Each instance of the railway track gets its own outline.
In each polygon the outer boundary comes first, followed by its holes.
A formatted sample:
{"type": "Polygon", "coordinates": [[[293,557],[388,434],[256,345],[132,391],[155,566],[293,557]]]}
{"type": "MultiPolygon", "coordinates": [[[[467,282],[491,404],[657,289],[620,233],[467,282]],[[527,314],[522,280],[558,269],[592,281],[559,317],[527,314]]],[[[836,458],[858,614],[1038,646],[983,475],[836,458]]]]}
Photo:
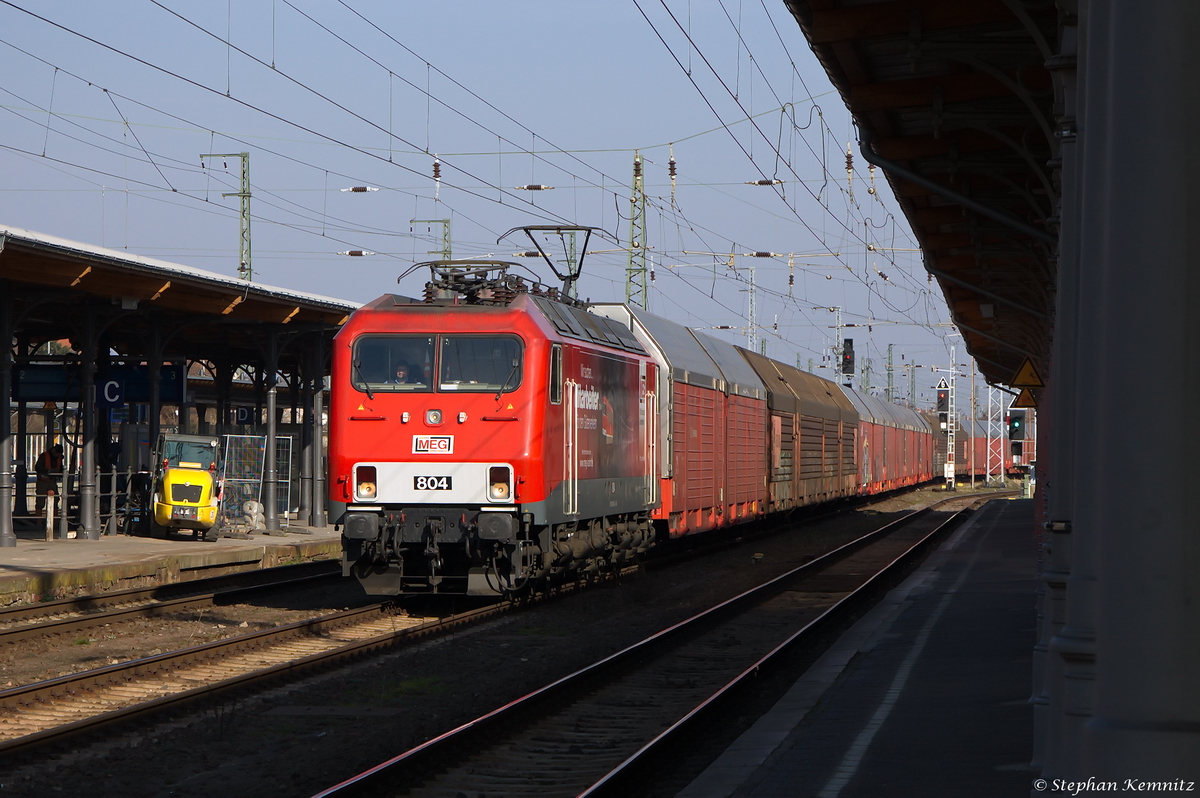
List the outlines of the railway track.
{"type": "Polygon", "coordinates": [[[624,795],[636,781],[635,773],[654,768],[654,757],[715,707],[737,695],[737,688],[780,653],[795,646],[859,601],[963,517],[963,510],[944,520],[928,508],[892,522],[829,553],[496,710],[478,718],[318,794],[317,798],[405,794],[423,797],[469,795],[541,796],[624,795]]]}
{"type": "MultiPolygon", "coordinates": [[[[393,606],[377,604],[284,626],[0,691],[0,753],[26,748],[142,713],[289,673],[332,664],[400,643],[446,632],[496,616],[511,609],[507,604],[495,605],[445,618],[403,616],[393,606]]],[[[55,617],[72,610],[72,600],[19,609],[42,615],[43,625],[7,629],[12,634],[45,634],[68,630],[70,622],[88,625],[111,623],[112,616],[93,613],[76,618],[55,617]]],[[[169,601],[202,602],[270,586],[259,585],[234,591],[210,591],[169,601]]],[[[148,600],[145,594],[164,592],[160,588],[149,591],[129,591],[104,597],[106,604],[148,600]]],[[[155,601],[147,606],[124,606],[104,612],[166,612],[171,605],[155,601]]],[[[572,592],[578,587],[569,585],[556,589],[552,595],[572,592]]],[[[89,598],[75,612],[91,609],[89,598]]],[[[303,578],[322,578],[318,571],[303,578]]]]}
{"type": "MultiPolygon", "coordinates": [[[[392,643],[398,638],[444,628],[452,620],[402,616],[385,605],[377,604],[271,629],[32,684],[0,692],[0,753],[79,731],[253,681],[358,654],[392,643]]],[[[457,625],[478,619],[467,613],[452,619],[457,625]]]]}
{"type": "Polygon", "coordinates": [[[310,582],[340,578],[340,563],[335,560],[323,560],[171,585],[133,589],[33,604],[12,606],[0,610],[0,644],[57,634],[67,634],[89,628],[127,621],[135,618],[161,616],[199,607],[208,607],[219,601],[235,601],[261,591],[301,585],[310,582]]]}

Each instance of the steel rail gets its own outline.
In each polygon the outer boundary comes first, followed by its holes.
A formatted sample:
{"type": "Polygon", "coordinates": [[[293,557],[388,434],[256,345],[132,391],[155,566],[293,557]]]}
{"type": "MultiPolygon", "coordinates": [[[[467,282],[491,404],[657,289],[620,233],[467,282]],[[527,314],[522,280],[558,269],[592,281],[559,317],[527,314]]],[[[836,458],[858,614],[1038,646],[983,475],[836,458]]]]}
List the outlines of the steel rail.
{"type": "Polygon", "coordinates": [[[27,639],[71,632],[109,623],[213,604],[216,600],[328,578],[340,574],[340,564],[332,559],[253,571],[254,577],[246,580],[231,579],[232,575],[148,588],[137,588],[105,594],[64,599],[35,605],[25,605],[0,610],[0,624],[15,624],[72,613],[70,617],[27,623],[0,630],[0,643],[15,642],[27,639]],[[257,583],[204,590],[204,583],[249,581],[257,583]],[[163,593],[188,593],[178,598],[160,598],[163,593]]]}
{"type": "Polygon", "coordinates": [[[335,573],[340,569],[340,560],[328,559],[273,567],[142,588],[136,588],[28,604],[19,604],[0,608],[0,624],[13,623],[70,612],[81,612],[135,601],[169,599],[173,593],[183,596],[205,591],[212,592],[219,590],[218,583],[231,582],[230,589],[239,589],[257,586],[254,580],[263,580],[257,584],[272,584],[275,576],[301,574],[311,571],[318,573],[335,573]]]}
{"type": "MultiPolygon", "coordinates": [[[[450,632],[463,626],[480,622],[530,604],[577,592],[585,588],[586,583],[568,583],[520,603],[500,603],[349,642],[327,651],[291,659],[224,679],[108,711],[33,733],[0,741],[0,755],[5,753],[123,720],[153,710],[206,697],[299,670],[330,666],[343,659],[354,658],[395,644],[450,632]]],[[[0,691],[0,713],[6,710],[20,711],[65,698],[74,698],[89,690],[130,684],[144,675],[167,674],[191,663],[201,663],[306,637],[325,637],[331,632],[371,618],[390,614],[390,602],[340,612],[272,629],[264,630],[40,682],[0,691]]],[[[621,573],[635,571],[638,566],[630,566],[621,573]]],[[[0,734],[4,728],[0,715],[0,734]]]]}
{"type": "MultiPolygon", "coordinates": [[[[517,716],[537,712],[536,707],[556,704],[556,699],[589,680],[603,680],[611,672],[649,654],[655,647],[668,645],[676,638],[689,634],[720,613],[734,611],[757,602],[783,588],[795,577],[814,572],[860,550],[898,528],[907,525],[931,512],[936,507],[965,497],[949,497],[936,505],[907,514],[791,570],[660,631],[641,641],[442,734],[346,780],[315,794],[313,798],[364,794],[379,787],[384,778],[394,783],[403,776],[416,777],[445,765],[444,760],[454,760],[454,752],[468,748],[474,743],[483,745],[493,730],[509,727],[517,716]]],[[[837,602],[837,607],[845,607],[848,596],[837,602]]]]}
{"type": "MultiPolygon", "coordinates": [[[[133,686],[140,677],[166,676],[187,665],[213,663],[221,658],[299,639],[321,637],[360,621],[389,613],[385,604],[339,612],[310,620],[118,664],[7,690],[0,692],[0,709],[23,711],[58,700],[77,701],[84,692],[113,686],[133,686]]],[[[291,659],[234,676],[94,715],[31,734],[0,741],[0,754],[120,720],[155,709],[203,697],[292,671],[325,665],[393,644],[403,638],[415,638],[440,633],[507,611],[508,605],[495,605],[350,642],[327,651],[291,659]]]]}
{"type": "MultiPolygon", "coordinates": [[[[115,722],[160,708],[206,697],[294,671],[325,667],[345,658],[352,658],[405,641],[446,633],[461,626],[480,622],[518,607],[576,592],[586,587],[585,583],[567,583],[519,604],[498,604],[347,643],[332,650],[290,660],[144,702],[104,712],[36,733],[0,742],[0,753],[5,753],[115,722]]],[[[129,683],[144,673],[171,672],[187,661],[212,660],[222,656],[222,649],[229,653],[263,647],[286,639],[325,634],[374,613],[383,614],[387,605],[380,605],[341,612],[284,626],[118,664],[0,692],[0,708],[30,706],[61,697],[75,697],[91,686],[129,683]]],[[[859,544],[860,538],[802,566],[806,568],[859,544]]],[[[919,511],[892,523],[907,522],[926,511],[919,511]]],[[[736,597],[707,611],[715,611],[734,601],[736,597]]],[[[647,641],[664,636],[673,630],[665,630],[647,641]]],[[[621,656],[625,652],[619,652],[601,663],[621,656]]],[[[637,570],[635,564],[624,571],[637,570]]]]}
{"type": "MultiPolygon", "coordinates": [[[[696,728],[698,724],[736,699],[752,680],[758,677],[799,644],[808,640],[838,617],[848,607],[859,602],[864,594],[874,589],[880,581],[922,553],[946,530],[957,524],[961,517],[998,496],[991,496],[984,500],[977,500],[969,507],[959,511],[932,530],[863,583],[795,632],[670,726],[586,790],[577,798],[607,798],[630,795],[635,784],[656,761],[656,756],[696,728]]],[[[948,499],[938,504],[948,503],[954,499],[948,499]]]]}

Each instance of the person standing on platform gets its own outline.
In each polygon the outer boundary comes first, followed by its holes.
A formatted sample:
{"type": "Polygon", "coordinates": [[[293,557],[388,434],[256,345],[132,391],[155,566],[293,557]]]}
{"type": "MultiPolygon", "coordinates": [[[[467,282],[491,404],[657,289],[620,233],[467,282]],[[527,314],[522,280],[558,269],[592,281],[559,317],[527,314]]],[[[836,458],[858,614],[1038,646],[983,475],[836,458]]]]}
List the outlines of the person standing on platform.
{"type": "Polygon", "coordinates": [[[63,447],[59,444],[55,444],[48,450],[41,453],[37,459],[35,466],[36,482],[35,488],[36,498],[36,513],[39,517],[44,516],[47,496],[58,494],[58,479],[63,469],[63,447]]]}

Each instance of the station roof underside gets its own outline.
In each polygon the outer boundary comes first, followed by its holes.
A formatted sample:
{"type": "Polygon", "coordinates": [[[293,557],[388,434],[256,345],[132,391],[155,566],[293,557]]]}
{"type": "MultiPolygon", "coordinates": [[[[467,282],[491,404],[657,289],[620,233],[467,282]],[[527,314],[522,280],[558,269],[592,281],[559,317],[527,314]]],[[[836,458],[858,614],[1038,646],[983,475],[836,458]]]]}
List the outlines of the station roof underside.
{"type": "Polygon", "coordinates": [[[1052,71],[1074,68],[1073,57],[1056,56],[1061,18],[1053,0],[784,0],[856,120],[865,158],[883,168],[922,249],[927,270],[939,283],[959,330],[990,384],[1007,384],[1027,356],[1046,374],[1054,309],[1059,191],[1059,143],[1067,131],[1055,119],[1063,116],[1052,71]]]}
{"type": "Polygon", "coordinates": [[[281,369],[300,362],[309,352],[315,335],[328,341],[359,304],[255,283],[185,266],[0,225],[0,294],[12,301],[14,332],[30,344],[27,353],[46,341],[70,339],[77,352],[89,329],[103,347],[131,359],[146,359],[157,339],[164,358],[227,363],[236,366],[264,364],[269,331],[277,333],[281,369]]]}

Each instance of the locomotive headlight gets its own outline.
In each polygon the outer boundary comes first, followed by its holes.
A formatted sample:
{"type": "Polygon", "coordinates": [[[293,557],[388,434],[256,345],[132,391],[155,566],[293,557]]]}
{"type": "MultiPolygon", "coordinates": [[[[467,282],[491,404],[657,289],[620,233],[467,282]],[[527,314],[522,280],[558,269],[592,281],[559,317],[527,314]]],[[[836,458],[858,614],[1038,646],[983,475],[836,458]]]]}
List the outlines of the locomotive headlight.
{"type": "Polygon", "coordinates": [[[370,501],[375,499],[377,495],[377,474],[375,466],[367,466],[359,465],[355,471],[355,481],[356,485],[355,494],[357,499],[370,501]]]}
{"type": "Polygon", "coordinates": [[[506,502],[511,501],[512,493],[511,487],[512,481],[512,471],[508,466],[493,466],[488,468],[488,497],[491,502],[506,502]]]}
{"type": "Polygon", "coordinates": [[[430,425],[440,425],[443,420],[443,415],[441,410],[435,409],[430,409],[426,411],[425,418],[426,423],[430,425]]]}

